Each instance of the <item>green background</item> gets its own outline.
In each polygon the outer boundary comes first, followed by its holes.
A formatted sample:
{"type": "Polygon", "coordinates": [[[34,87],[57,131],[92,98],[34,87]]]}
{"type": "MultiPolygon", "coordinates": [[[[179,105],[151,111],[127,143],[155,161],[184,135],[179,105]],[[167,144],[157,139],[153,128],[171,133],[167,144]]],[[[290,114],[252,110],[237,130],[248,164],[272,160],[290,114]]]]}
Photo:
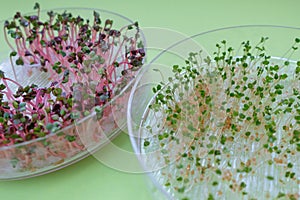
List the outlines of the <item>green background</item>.
{"type": "MultiPolygon", "coordinates": [[[[191,35],[212,29],[229,26],[253,24],[267,24],[293,26],[300,27],[300,18],[299,14],[300,4],[300,0],[250,0],[246,1],[240,0],[192,0],[178,1],[150,0],[146,1],[126,0],[122,1],[112,0],[84,0],[80,1],[70,0],[40,0],[39,3],[43,9],[48,9],[62,7],[84,7],[99,8],[113,11],[134,20],[139,21],[141,27],[161,27],[181,32],[186,35],[191,35]]],[[[0,200],[37,200],[41,199],[46,200],[90,200],[99,199],[116,200],[120,199],[125,200],[147,200],[152,198],[146,180],[146,176],[142,174],[136,174],[121,172],[106,166],[91,156],[73,165],[53,173],[42,176],[24,180],[16,181],[0,182],[0,200]]],[[[35,1],[33,0],[0,0],[0,20],[11,17],[16,11],[27,12],[31,12],[35,1]]],[[[122,134],[113,141],[119,148],[130,150],[130,142],[127,135],[122,134]]],[[[163,36],[157,40],[164,40],[163,36]]],[[[118,159],[117,155],[114,159],[118,159]]]]}

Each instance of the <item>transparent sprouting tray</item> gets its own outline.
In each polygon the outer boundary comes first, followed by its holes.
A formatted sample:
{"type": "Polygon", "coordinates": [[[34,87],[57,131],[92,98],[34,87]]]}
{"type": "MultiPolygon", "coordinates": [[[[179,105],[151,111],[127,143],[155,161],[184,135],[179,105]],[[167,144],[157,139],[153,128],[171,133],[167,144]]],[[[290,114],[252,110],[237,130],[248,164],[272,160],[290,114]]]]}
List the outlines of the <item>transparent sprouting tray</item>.
{"type": "MultiPolygon", "coordinates": [[[[102,147],[114,137],[118,135],[121,131],[126,131],[126,113],[128,96],[134,82],[134,78],[139,71],[138,69],[131,72],[131,76],[124,80],[121,84],[116,86],[116,93],[112,99],[100,108],[102,116],[99,120],[98,113],[94,112],[66,127],[54,133],[39,138],[13,145],[2,145],[0,148],[0,180],[7,180],[27,178],[44,174],[63,168],[84,158],[102,147]]],[[[3,45],[3,48],[0,55],[1,60],[0,70],[5,72],[5,76],[17,81],[20,84],[24,86],[31,84],[35,84],[41,87],[47,87],[52,84],[48,74],[40,71],[40,66],[15,66],[14,71],[11,65],[9,58],[11,50],[3,45]]],[[[60,8],[50,10],[55,13],[63,13],[69,12],[76,16],[80,16],[85,19],[89,19],[92,23],[94,10],[99,14],[102,21],[102,25],[108,19],[113,20],[113,27],[118,30],[135,22],[117,13],[105,10],[92,8],[60,8]]],[[[128,52],[127,47],[124,47],[113,53],[112,57],[121,58],[125,57],[128,52]]],[[[49,10],[40,10],[40,19],[48,19],[49,10]]],[[[140,32],[136,42],[144,45],[144,39],[142,33],[140,32]]],[[[120,75],[121,77],[122,70],[117,68],[115,76],[117,80],[120,75]]],[[[1,44],[5,44],[5,36],[1,32],[1,44]]],[[[128,31],[127,37],[129,39],[136,36],[128,31]]],[[[33,15],[37,13],[28,13],[27,15],[33,15]]],[[[116,41],[115,48],[117,49],[118,45],[116,41]]],[[[5,21],[0,22],[3,26],[5,21]]],[[[14,87],[12,83],[13,90],[18,88],[14,87]]]]}
{"type": "Polygon", "coordinates": [[[140,75],[130,96],[130,106],[127,115],[129,119],[128,126],[132,144],[142,165],[152,181],[157,192],[155,198],[166,199],[274,199],[287,198],[298,199],[300,195],[299,183],[300,179],[299,147],[300,143],[300,117],[299,113],[300,99],[300,79],[299,44],[300,28],[252,25],[226,28],[205,32],[178,42],[163,52],[154,59],[147,72],[140,75]],[[150,74],[156,72],[161,78],[151,83],[153,91],[139,89],[150,83],[144,80],[151,80],[150,74]],[[192,40],[198,42],[199,47],[198,51],[190,50],[187,44],[192,40]],[[138,113],[134,102],[141,101],[145,96],[149,98],[137,107],[142,108],[138,113]]]}

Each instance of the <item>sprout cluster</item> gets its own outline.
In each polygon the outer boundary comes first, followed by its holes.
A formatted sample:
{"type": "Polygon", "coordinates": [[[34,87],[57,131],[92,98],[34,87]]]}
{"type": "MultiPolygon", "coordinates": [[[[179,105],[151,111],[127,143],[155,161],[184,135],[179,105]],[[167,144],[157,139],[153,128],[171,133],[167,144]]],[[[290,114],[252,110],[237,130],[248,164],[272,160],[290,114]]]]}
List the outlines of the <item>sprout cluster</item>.
{"type": "MultiPolygon", "coordinates": [[[[285,198],[292,199],[299,199],[300,167],[299,159],[300,151],[300,61],[294,61],[287,58],[273,58],[267,54],[266,45],[268,38],[264,37],[254,46],[248,41],[242,42],[240,47],[236,50],[228,45],[227,41],[222,41],[216,45],[216,50],[210,57],[202,58],[202,52],[191,52],[183,65],[173,65],[174,73],[168,84],[160,84],[152,89],[157,94],[150,107],[150,111],[145,118],[143,133],[148,137],[142,142],[144,151],[150,155],[147,162],[160,163],[164,167],[155,175],[160,176],[159,182],[164,185],[165,189],[180,199],[226,199],[230,197],[240,199],[255,199],[259,197],[265,199],[285,198]],[[236,56],[238,50],[240,50],[240,56],[236,56]]],[[[297,37],[289,52],[290,56],[298,50],[300,41],[297,37]]]]}
{"type": "Polygon", "coordinates": [[[75,16],[69,12],[58,13],[51,11],[47,12],[48,20],[42,20],[40,14],[40,7],[37,3],[34,7],[37,11],[36,15],[22,15],[19,11],[14,15],[11,21],[5,21],[4,26],[5,38],[11,49],[10,58],[12,67],[15,77],[6,77],[4,72],[0,70],[0,146],[6,146],[38,138],[58,131],[72,124],[77,120],[89,115],[93,111],[97,112],[98,119],[102,117],[102,107],[108,103],[133,77],[136,71],[142,66],[145,53],[140,37],[138,23],[130,24],[116,30],[112,19],[101,20],[100,13],[94,11],[92,20],[86,20],[80,16],[75,16]],[[47,73],[50,83],[46,88],[35,84],[25,85],[20,84],[16,75],[16,67],[22,67],[30,70],[34,67],[38,67],[42,73],[47,73]],[[12,85],[16,87],[16,91],[12,90],[12,85]]]}

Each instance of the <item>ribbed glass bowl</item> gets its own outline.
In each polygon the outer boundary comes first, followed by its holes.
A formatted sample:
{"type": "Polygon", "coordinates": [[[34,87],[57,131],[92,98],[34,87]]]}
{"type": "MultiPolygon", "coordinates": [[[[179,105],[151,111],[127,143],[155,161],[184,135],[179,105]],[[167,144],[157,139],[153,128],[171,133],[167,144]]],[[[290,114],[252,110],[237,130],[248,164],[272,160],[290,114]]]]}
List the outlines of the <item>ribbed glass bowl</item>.
{"type": "MultiPolygon", "coordinates": [[[[121,84],[116,86],[115,94],[113,94],[113,98],[101,107],[101,117],[97,116],[95,111],[83,118],[78,120],[73,124],[63,129],[40,138],[13,145],[7,146],[2,145],[0,148],[0,180],[23,179],[48,173],[63,168],[84,158],[102,147],[114,137],[122,131],[126,131],[126,119],[127,101],[129,93],[133,85],[134,79],[139,70],[134,70],[121,84]]],[[[99,13],[103,25],[106,19],[113,20],[113,28],[118,30],[135,22],[117,13],[105,10],[92,8],[58,8],[51,11],[62,14],[65,10],[75,16],[80,16],[84,19],[90,19],[91,24],[94,18],[93,13],[95,11],[99,13]]],[[[39,86],[47,87],[52,82],[48,78],[47,73],[42,73],[39,67],[25,68],[21,66],[15,66],[16,74],[19,84],[24,85],[35,84],[39,86]]],[[[4,71],[7,77],[14,79],[14,74],[9,60],[10,50],[8,46],[5,42],[3,32],[1,32],[1,37],[0,70],[4,71]]],[[[124,46],[118,51],[114,52],[112,56],[121,57],[126,55],[128,48],[124,46]]],[[[48,19],[47,12],[50,10],[41,10],[40,19],[48,19]]],[[[140,42],[140,44],[144,44],[144,37],[140,31],[139,36],[136,42],[140,42]]],[[[121,70],[117,70],[116,79],[122,74],[121,70]]],[[[127,38],[134,37],[136,34],[128,33],[127,38]]],[[[3,20],[0,25],[5,25],[3,20]]],[[[23,15],[31,15],[32,13],[23,15]]]]}
{"type": "Polygon", "coordinates": [[[141,164],[152,182],[154,199],[279,199],[300,199],[300,61],[300,28],[265,25],[250,25],[224,28],[201,33],[176,43],[155,57],[145,72],[140,74],[130,95],[127,115],[128,121],[128,128],[134,150],[141,164]]]}

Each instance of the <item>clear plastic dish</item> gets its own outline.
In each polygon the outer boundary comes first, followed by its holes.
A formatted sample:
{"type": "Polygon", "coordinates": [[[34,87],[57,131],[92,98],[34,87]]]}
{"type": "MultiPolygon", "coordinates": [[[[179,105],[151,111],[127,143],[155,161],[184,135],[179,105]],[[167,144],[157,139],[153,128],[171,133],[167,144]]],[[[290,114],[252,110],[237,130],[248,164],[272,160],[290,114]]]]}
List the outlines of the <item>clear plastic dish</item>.
{"type": "Polygon", "coordinates": [[[141,164],[152,182],[154,199],[299,199],[300,164],[299,160],[300,152],[300,109],[300,67],[299,56],[300,29],[291,27],[264,25],[249,25],[224,28],[201,33],[176,43],[156,56],[144,73],[140,74],[130,95],[127,115],[128,121],[128,128],[134,150],[141,164]],[[191,41],[199,44],[198,49],[189,45],[191,41]]]}
{"type": "MultiPolygon", "coordinates": [[[[126,130],[126,121],[127,99],[137,73],[140,73],[138,68],[129,74],[124,80],[116,85],[113,96],[107,103],[102,106],[99,112],[93,111],[82,119],[79,119],[73,124],[60,130],[45,136],[17,144],[7,146],[3,145],[0,148],[0,180],[7,180],[27,178],[44,174],[63,168],[84,158],[102,147],[120,132],[126,130]],[[98,116],[101,111],[101,117],[98,116]]],[[[48,74],[40,71],[39,66],[35,67],[30,67],[26,69],[22,66],[15,66],[15,72],[13,72],[9,59],[11,50],[5,44],[5,37],[1,31],[1,61],[0,70],[5,72],[5,76],[15,80],[15,73],[18,81],[21,85],[36,84],[42,87],[48,87],[52,82],[48,78],[48,74]]],[[[80,16],[84,19],[89,19],[91,24],[94,18],[93,13],[95,11],[99,14],[103,25],[106,19],[113,20],[113,28],[118,30],[135,23],[133,21],[117,13],[105,10],[93,8],[60,8],[50,10],[56,13],[70,13],[75,17],[80,16]]],[[[126,35],[129,40],[134,37],[136,42],[142,47],[145,41],[141,32],[137,29],[133,29],[125,33],[122,37],[126,35]]],[[[112,53],[117,59],[126,56],[129,47],[124,45],[119,50],[112,53]]],[[[40,10],[40,19],[48,19],[49,10],[40,10]]],[[[115,76],[116,80],[121,76],[122,70],[116,70],[115,76]]],[[[23,15],[31,15],[37,13],[35,12],[23,15]]],[[[2,27],[6,21],[2,21],[1,23],[2,27]]],[[[120,44],[116,43],[116,50],[120,44]]]]}

